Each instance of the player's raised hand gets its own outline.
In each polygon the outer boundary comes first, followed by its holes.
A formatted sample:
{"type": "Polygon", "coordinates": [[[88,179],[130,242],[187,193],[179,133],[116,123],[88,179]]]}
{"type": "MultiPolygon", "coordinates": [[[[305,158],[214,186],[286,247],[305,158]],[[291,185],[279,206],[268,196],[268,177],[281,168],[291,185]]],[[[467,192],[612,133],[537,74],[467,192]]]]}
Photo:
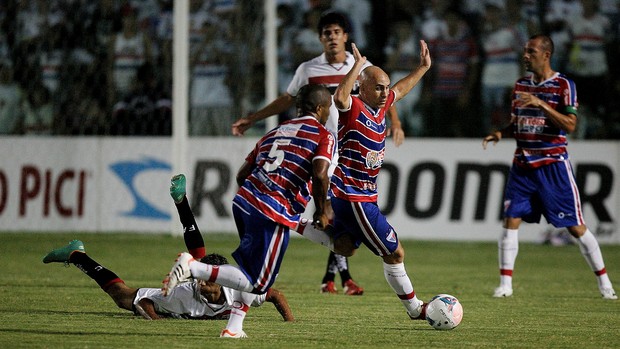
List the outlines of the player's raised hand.
{"type": "Polygon", "coordinates": [[[421,67],[430,68],[431,64],[431,58],[427,43],[426,44],[425,40],[420,40],[420,64],[419,64],[421,67]]]}
{"type": "Polygon", "coordinates": [[[352,52],[355,59],[355,62],[360,64],[362,65],[366,63],[367,58],[360,53],[357,47],[354,43],[351,44],[352,48],[352,52]]]}

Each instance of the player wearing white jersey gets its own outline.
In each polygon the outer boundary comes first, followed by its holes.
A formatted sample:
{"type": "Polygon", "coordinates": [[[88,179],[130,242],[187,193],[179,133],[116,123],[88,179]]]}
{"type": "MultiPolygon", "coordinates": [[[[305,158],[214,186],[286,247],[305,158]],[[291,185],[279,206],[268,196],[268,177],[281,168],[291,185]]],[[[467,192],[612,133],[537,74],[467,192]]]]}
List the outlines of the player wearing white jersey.
{"type": "MultiPolygon", "coordinates": [[[[212,282],[198,280],[181,284],[165,296],[160,288],[135,288],[127,286],[124,281],[113,272],[101,265],[86,254],[83,243],[78,240],[73,240],[68,245],[51,251],[43,259],[44,263],[58,262],[68,264],[73,264],[91,278],[112,298],[119,308],[129,310],[150,320],[166,318],[193,319],[228,319],[233,305],[234,294],[238,291],[218,285],[212,282]]],[[[189,206],[185,193],[185,176],[176,176],[172,178],[171,193],[179,213],[184,229],[184,237],[186,246],[191,253],[205,263],[217,265],[228,264],[226,258],[218,254],[211,254],[204,256],[205,252],[204,243],[189,206]]],[[[285,321],[293,321],[294,318],[284,294],[275,289],[269,289],[265,294],[253,296],[250,306],[261,306],[265,301],[273,303],[285,321]]]]}
{"type": "MultiPolygon", "coordinates": [[[[307,84],[320,84],[326,86],[330,91],[332,95],[339,83],[350,70],[354,62],[353,56],[347,51],[345,46],[348,40],[349,24],[344,15],[334,12],[323,14],[317,26],[318,35],[324,51],[321,55],[303,63],[298,67],[292,80],[287,88],[287,92],[278,97],[268,105],[252,114],[238,120],[231,126],[233,135],[240,136],[256,122],[288,110],[295,104],[295,97],[300,88],[307,84]]],[[[322,281],[321,292],[328,293],[336,293],[337,290],[334,283],[335,273],[339,271],[345,295],[363,295],[363,289],[356,284],[349,273],[347,258],[332,252],[329,256],[326,273],[322,281]]],[[[404,136],[395,108],[390,108],[388,115],[390,126],[386,134],[393,134],[394,141],[397,146],[401,144],[404,136]]],[[[338,111],[332,104],[326,127],[337,140],[338,111]]],[[[332,162],[328,172],[331,177],[337,164],[337,152],[332,157],[332,162]]],[[[357,95],[357,83],[353,88],[353,94],[357,95]]],[[[333,217],[330,206],[328,214],[333,217]]],[[[363,67],[371,65],[368,61],[363,67]]]]}

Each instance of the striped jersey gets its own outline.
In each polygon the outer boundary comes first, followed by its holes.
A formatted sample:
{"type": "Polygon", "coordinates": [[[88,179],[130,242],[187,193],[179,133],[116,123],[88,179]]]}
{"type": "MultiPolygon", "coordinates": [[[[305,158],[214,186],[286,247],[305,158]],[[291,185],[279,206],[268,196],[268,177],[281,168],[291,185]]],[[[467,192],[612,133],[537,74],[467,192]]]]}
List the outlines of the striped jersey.
{"type": "Polygon", "coordinates": [[[395,98],[395,92],[390,90],[385,107],[378,109],[373,109],[356,96],[351,96],[350,108],[346,110],[341,110],[339,115],[338,144],[339,160],[338,165],[331,179],[331,185],[332,195],[338,198],[355,202],[377,202],[377,178],[384,159],[386,128],[385,113],[393,103],[395,98]]]}
{"type": "MultiPolygon", "coordinates": [[[[292,80],[287,89],[287,93],[292,96],[296,96],[300,88],[308,84],[319,84],[327,87],[332,95],[333,95],[340,82],[351,69],[355,61],[353,55],[347,51],[346,54],[346,59],[344,63],[329,64],[324,53],[299,65],[292,80]]],[[[338,112],[333,103],[330,109],[330,115],[325,127],[336,135],[338,122],[338,112]]],[[[354,95],[358,95],[359,86],[356,80],[352,93],[354,95]]],[[[362,69],[372,65],[368,60],[362,69]]]]}
{"type": "Polygon", "coordinates": [[[568,159],[567,144],[567,133],[554,124],[551,119],[547,117],[542,109],[530,107],[519,107],[515,102],[518,97],[516,92],[527,92],[531,93],[548,104],[554,109],[563,114],[572,114],[577,115],[577,109],[578,105],[576,87],[573,81],[562,74],[556,73],[546,81],[535,83],[533,76],[523,77],[516,82],[513,94],[512,117],[512,125],[517,147],[514,154],[514,162],[522,167],[535,168],[551,163],[568,159]]]}
{"type": "Polygon", "coordinates": [[[246,180],[235,196],[234,201],[242,207],[247,204],[251,205],[267,217],[275,222],[292,228],[296,227],[300,214],[303,213],[311,195],[311,181],[313,173],[313,161],[320,159],[330,162],[335,144],[335,140],[331,133],[313,116],[304,116],[284,122],[269,132],[259,140],[252,152],[245,158],[247,162],[255,165],[251,174],[246,180]]]}

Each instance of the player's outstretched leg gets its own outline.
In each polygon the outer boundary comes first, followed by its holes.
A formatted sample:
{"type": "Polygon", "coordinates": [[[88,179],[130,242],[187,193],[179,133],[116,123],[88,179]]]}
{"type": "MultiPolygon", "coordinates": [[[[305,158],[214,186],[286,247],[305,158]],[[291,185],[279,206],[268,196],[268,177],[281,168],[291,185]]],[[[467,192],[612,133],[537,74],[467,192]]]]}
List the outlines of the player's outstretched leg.
{"type": "Polygon", "coordinates": [[[73,240],[68,245],[51,251],[43,259],[43,263],[59,262],[67,264],[72,263],[80,270],[96,282],[102,290],[106,292],[114,301],[118,307],[123,309],[132,310],[135,289],[127,287],[123,280],[110,270],[106,268],[88,256],[85,251],[84,244],[78,240],[73,240]]]}
{"type": "Polygon", "coordinates": [[[189,263],[196,260],[188,253],[184,252],[179,254],[171,270],[164,280],[162,290],[165,296],[169,295],[172,290],[180,283],[189,280],[192,276],[190,269],[189,263]]]}
{"type": "Polygon", "coordinates": [[[178,204],[182,202],[186,195],[186,177],[182,174],[177,174],[171,178],[170,194],[176,204],[178,204]]]}
{"type": "Polygon", "coordinates": [[[186,196],[186,180],[184,174],[179,174],[172,177],[170,188],[170,194],[174,201],[183,227],[183,235],[185,243],[189,253],[196,259],[198,260],[206,255],[206,251],[205,244],[186,196]]]}
{"type": "Polygon", "coordinates": [[[74,252],[85,252],[84,245],[82,241],[78,240],[71,240],[67,245],[53,250],[43,257],[43,263],[53,263],[51,262],[69,263],[70,255],[74,252]]]}

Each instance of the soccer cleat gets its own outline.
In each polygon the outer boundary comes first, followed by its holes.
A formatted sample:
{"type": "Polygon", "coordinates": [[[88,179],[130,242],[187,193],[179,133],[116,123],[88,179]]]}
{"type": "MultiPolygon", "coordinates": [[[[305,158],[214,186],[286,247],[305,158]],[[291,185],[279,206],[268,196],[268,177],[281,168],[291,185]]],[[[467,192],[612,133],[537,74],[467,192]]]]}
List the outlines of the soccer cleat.
{"type": "Polygon", "coordinates": [[[618,298],[614,289],[610,287],[611,288],[604,288],[600,289],[601,294],[604,299],[613,300],[617,300],[618,298]]]}
{"type": "Polygon", "coordinates": [[[186,179],[183,174],[179,174],[172,177],[171,181],[170,190],[170,194],[176,204],[182,202],[186,194],[186,179]]]}
{"type": "Polygon", "coordinates": [[[43,263],[59,262],[67,264],[69,263],[69,259],[72,253],[77,251],[84,253],[85,251],[83,242],[79,240],[72,240],[66,246],[52,250],[43,258],[43,263]]]}
{"type": "Polygon", "coordinates": [[[247,334],[242,330],[236,333],[234,333],[227,329],[223,329],[220,335],[221,338],[248,338],[247,334]]]}
{"type": "Polygon", "coordinates": [[[364,289],[356,284],[351,278],[344,283],[344,288],[343,290],[346,295],[363,295],[364,289]]]}
{"type": "Polygon", "coordinates": [[[506,286],[498,286],[494,291],[493,297],[497,298],[508,297],[512,296],[513,292],[512,288],[510,288],[506,286]]]}
{"type": "Polygon", "coordinates": [[[179,254],[177,259],[171,270],[164,280],[162,289],[164,296],[169,295],[172,290],[180,283],[187,281],[192,277],[191,272],[189,267],[189,263],[194,260],[191,254],[184,252],[179,254]]]}
{"type": "Polygon", "coordinates": [[[338,292],[336,287],[334,281],[329,281],[327,282],[322,284],[320,290],[321,293],[337,294],[338,292]]]}
{"type": "Polygon", "coordinates": [[[429,304],[420,300],[419,300],[421,304],[420,305],[420,311],[419,315],[415,317],[408,313],[409,316],[411,320],[426,320],[426,310],[428,305],[429,304]]]}

